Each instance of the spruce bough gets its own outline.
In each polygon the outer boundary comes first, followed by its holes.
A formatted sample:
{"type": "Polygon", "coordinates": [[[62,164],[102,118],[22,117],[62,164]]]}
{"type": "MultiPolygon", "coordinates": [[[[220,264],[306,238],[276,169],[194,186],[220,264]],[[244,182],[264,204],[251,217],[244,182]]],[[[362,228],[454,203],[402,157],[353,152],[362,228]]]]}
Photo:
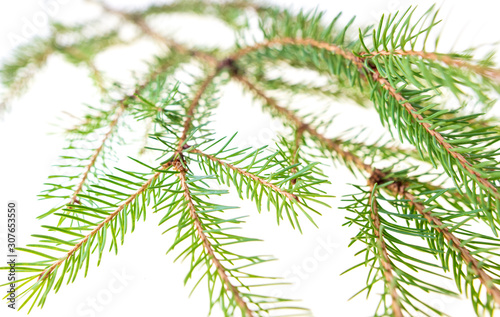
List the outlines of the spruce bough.
{"type": "Polygon", "coordinates": [[[113,15],[141,31],[136,38],[124,40],[116,28],[94,36],[84,36],[86,28],[98,23],[100,18],[81,25],[52,24],[52,34],[19,47],[1,69],[2,80],[8,91],[3,100],[4,107],[23,92],[38,69],[42,68],[50,55],[58,53],[74,64],[86,66],[102,97],[102,104],[90,107],[79,125],[67,130],[68,144],[61,159],[61,175],[52,175],[40,197],[57,201],[57,206],[38,217],[52,219],[52,225],[42,225],[44,233],[32,235],[40,242],[16,249],[33,257],[33,261],[18,264],[17,296],[20,309],[44,305],[49,295],[84,274],[93,262],[99,264],[106,249],[116,253],[125,236],[149,211],[163,215],[159,225],[175,233],[170,249],[186,266],[186,282],[192,278],[194,287],[208,282],[210,312],[216,304],[228,316],[308,316],[311,312],[288,299],[262,295],[260,288],[280,284],[274,278],[252,274],[252,266],[271,261],[273,257],[235,253],[231,245],[258,241],[235,233],[245,218],[231,207],[214,202],[232,187],[240,197],[254,202],[257,210],[266,209],[275,212],[278,224],[284,221],[301,231],[301,221],[317,222],[319,206],[327,207],[333,196],[322,189],[331,177],[323,174],[321,162],[325,157],[350,169],[362,181],[353,187],[353,194],[343,198],[347,225],[360,229],[350,244],[363,245],[360,263],[346,271],[362,266],[370,267],[367,283],[359,290],[381,299],[373,314],[381,316],[441,315],[445,313],[417,298],[420,291],[469,298],[477,315],[492,315],[500,305],[500,258],[499,250],[500,206],[498,155],[500,147],[499,120],[490,111],[500,91],[500,72],[493,63],[494,51],[483,58],[474,57],[474,49],[461,53],[438,53],[436,44],[428,44],[439,24],[437,11],[433,7],[418,17],[414,8],[381,17],[379,24],[353,32],[352,21],[342,27],[337,20],[326,21],[322,12],[295,13],[246,1],[238,1],[221,4],[190,0],[155,6],[134,12],[122,12],[98,2],[106,16],[113,15]],[[283,122],[286,131],[271,148],[238,148],[232,136],[216,139],[211,119],[218,102],[220,87],[231,81],[237,82],[262,105],[264,110],[283,122]],[[289,108],[283,98],[272,97],[274,92],[314,95],[327,99],[349,99],[364,107],[374,107],[387,130],[392,142],[369,143],[341,135],[332,136],[323,131],[336,123],[312,112],[303,115],[289,108]],[[183,44],[159,33],[148,22],[154,16],[180,12],[215,16],[237,31],[237,41],[231,50],[210,50],[183,44]],[[156,57],[145,77],[139,79],[134,91],[128,93],[116,83],[110,83],[94,63],[96,55],[115,45],[128,43],[147,36],[165,46],[164,54],[156,57]],[[114,165],[112,148],[122,143],[120,132],[130,128],[137,130],[130,121],[147,130],[141,154],[157,153],[154,166],[132,153],[137,169],[129,171],[114,165]],[[283,76],[270,76],[271,70],[286,68],[312,70],[327,81],[324,85],[311,82],[292,83],[283,76]],[[191,82],[178,82],[175,77],[189,65],[196,65],[202,75],[191,75],[191,82]],[[454,279],[456,290],[441,288],[443,280],[454,279]],[[259,30],[251,29],[248,20],[259,19],[259,30]],[[375,285],[383,285],[381,294],[370,293],[375,285]],[[397,142],[412,145],[403,149],[397,142]]]}

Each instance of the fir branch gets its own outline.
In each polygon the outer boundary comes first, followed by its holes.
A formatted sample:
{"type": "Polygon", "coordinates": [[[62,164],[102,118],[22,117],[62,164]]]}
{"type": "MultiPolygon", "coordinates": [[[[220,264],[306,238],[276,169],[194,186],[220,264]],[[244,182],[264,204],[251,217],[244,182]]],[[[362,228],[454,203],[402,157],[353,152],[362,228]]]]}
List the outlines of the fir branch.
{"type": "Polygon", "coordinates": [[[388,184],[375,184],[370,180],[368,184],[376,189],[376,210],[379,226],[373,220],[373,209],[372,198],[375,194],[374,190],[365,190],[355,184],[356,188],[361,190],[361,195],[352,195],[351,204],[342,208],[354,213],[357,217],[345,217],[349,221],[343,225],[355,225],[359,227],[358,233],[352,239],[350,246],[356,242],[361,242],[365,247],[355,255],[365,254],[364,261],[348,269],[345,273],[362,265],[370,267],[366,287],[361,291],[366,290],[369,295],[377,282],[384,282],[384,292],[381,296],[374,315],[379,316],[394,316],[398,314],[412,316],[418,313],[429,316],[429,310],[434,312],[438,315],[445,315],[444,313],[420,300],[416,290],[450,296],[456,296],[455,293],[439,286],[438,279],[449,279],[434,270],[440,266],[426,260],[426,256],[444,253],[439,235],[434,233],[432,227],[426,226],[426,220],[419,215],[414,215],[406,210],[405,202],[383,197],[380,190],[388,184]],[[415,271],[432,274],[432,281],[426,281],[414,274],[415,271]],[[428,248],[413,241],[417,236],[428,241],[428,248]],[[386,260],[390,260],[391,284],[388,285],[386,260]],[[382,252],[379,236],[383,236],[385,254],[382,252]],[[378,201],[383,201],[385,205],[394,207],[398,213],[387,208],[378,201]],[[394,295],[397,296],[397,307],[394,307],[394,295]]]}
{"type": "Polygon", "coordinates": [[[381,254],[380,260],[384,275],[385,281],[392,299],[392,304],[391,304],[394,316],[395,317],[403,317],[403,313],[399,304],[399,296],[395,285],[396,283],[393,273],[393,268],[387,250],[383,235],[381,231],[381,225],[380,218],[378,212],[378,203],[376,197],[377,188],[376,188],[375,184],[371,184],[370,189],[370,193],[368,197],[368,201],[370,206],[371,216],[372,222],[373,220],[374,234],[378,242],[379,251],[381,254]]]}
{"type": "Polygon", "coordinates": [[[193,120],[196,107],[197,107],[202,96],[205,91],[215,78],[218,74],[222,68],[218,67],[214,72],[208,75],[199,88],[195,94],[187,110],[186,115],[186,119],[183,126],[182,134],[179,140],[177,148],[177,153],[179,154],[181,153],[186,141],[187,141],[188,133],[192,125],[193,120]]]}
{"type": "Polygon", "coordinates": [[[205,230],[199,218],[188,187],[186,177],[186,171],[181,162],[178,160],[173,162],[173,168],[180,173],[177,174],[180,180],[184,196],[187,202],[190,213],[190,216],[193,221],[193,225],[195,228],[199,238],[201,241],[205,250],[216,268],[219,276],[225,285],[233,295],[237,304],[248,317],[253,317],[254,315],[243,299],[238,289],[231,283],[224,267],[214,253],[214,250],[204,231],[205,230]]]}
{"type": "MultiPolygon", "coordinates": [[[[268,182],[265,180],[249,172],[235,166],[216,157],[212,155],[207,154],[197,149],[190,149],[189,152],[195,154],[200,155],[218,164],[226,167],[245,177],[253,180],[261,184],[266,187],[270,188],[271,190],[284,196],[291,200],[299,200],[297,196],[293,194],[283,190],[277,186],[268,182]]],[[[292,175],[293,174],[297,173],[295,172],[292,171],[292,175]]]]}
{"type": "Polygon", "coordinates": [[[118,108],[115,114],[115,118],[111,122],[109,125],[109,130],[104,136],[99,146],[94,152],[91,157],[88,164],[83,171],[82,176],[68,204],[73,204],[78,202],[77,197],[83,188],[83,186],[87,179],[91,169],[95,165],[96,161],[103,149],[106,142],[110,137],[115,129],[116,125],[117,125],[119,120],[124,113],[125,107],[122,102],[118,108]]]}
{"type": "MultiPolygon", "coordinates": [[[[78,196],[82,191],[84,186],[88,179],[89,174],[94,167],[105,146],[115,131],[117,127],[116,127],[120,119],[125,113],[129,103],[133,100],[162,74],[167,71],[172,67],[172,63],[161,63],[157,68],[153,68],[153,71],[149,74],[147,79],[141,84],[137,86],[132,94],[124,96],[123,98],[116,103],[110,111],[110,113],[114,113],[114,117],[107,125],[108,130],[102,139],[98,147],[93,152],[81,175],[80,180],[69,200],[68,205],[79,203],[78,196]]],[[[55,212],[58,208],[54,208],[42,215],[38,218],[43,218],[55,212]]],[[[62,216],[59,225],[66,219],[62,216]]],[[[80,125],[84,126],[85,124],[80,125]]]]}
{"type": "Polygon", "coordinates": [[[48,39],[35,38],[32,42],[22,45],[16,49],[12,57],[4,62],[0,70],[1,78],[2,83],[8,88],[0,103],[0,112],[7,109],[12,100],[18,97],[22,94],[29,84],[38,70],[42,68],[46,63],[48,59],[55,51],[54,46],[55,41],[53,37],[46,38],[48,39]]]}
{"type": "MultiPolygon", "coordinates": [[[[315,187],[321,184],[328,183],[325,176],[317,166],[317,162],[302,161],[294,167],[301,167],[296,172],[292,173],[287,153],[280,149],[266,156],[261,156],[266,147],[249,152],[245,149],[229,148],[232,137],[214,154],[203,155],[191,152],[198,149],[190,148],[184,153],[192,153],[197,155],[197,160],[201,169],[208,175],[212,175],[222,184],[235,187],[242,199],[245,191],[247,198],[255,202],[259,213],[262,208],[264,198],[267,198],[267,209],[270,210],[270,204],[275,207],[278,225],[285,213],[293,228],[297,228],[301,231],[300,222],[298,218],[299,210],[315,225],[316,225],[308,211],[320,214],[310,203],[319,203],[325,206],[330,206],[318,199],[331,197],[322,190],[315,187]],[[285,185],[294,179],[300,178],[296,184],[285,189],[285,185]]],[[[221,139],[214,142],[208,142],[204,144],[207,150],[223,140],[221,139]]],[[[197,150],[202,153],[206,152],[197,150]]]]}
{"type": "MultiPolygon", "coordinates": [[[[382,184],[391,180],[385,178],[386,174],[381,174],[380,170],[374,168],[370,165],[363,162],[363,160],[354,154],[341,148],[340,143],[326,137],[310,126],[306,124],[291,111],[278,105],[275,100],[269,97],[242,76],[233,77],[245,85],[253,92],[264,99],[267,103],[277,111],[286,117],[298,127],[302,127],[308,132],[332,151],[334,151],[348,163],[352,164],[368,174],[373,178],[378,180],[376,184],[382,184]]],[[[402,195],[424,216],[429,223],[435,225],[438,232],[442,233],[446,240],[453,244],[467,264],[471,266],[475,273],[479,277],[481,282],[497,303],[500,304],[498,295],[500,295],[498,288],[493,283],[492,279],[481,267],[479,263],[470,253],[467,249],[462,246],[461,241],[446,228],[442,226],[442,221],[438,218],[432,215],[420,202],[416,201],[415,197],[406,191],[406,185],[396,182],[387,186],[387,187],[395,197],[402,195]]]]}
{"type": "Polygon", "coordinates": [[[386,187],[394,197],[401,196],[408,200],[408,203],[414,207],[433,227],[437,232],[441,233],[446,240],[457,250],[467,265],[470,266],[474,273],[479,279],[489,293],[498,305],[500,305],[500,291],[494,284],[493,280],[482,267],[482,266],[472,255],[467,248],[463,247],[463,242],[458,238],[445,226],[441,220],[430,211],[413,195],[407,191],[409,184],[405,184],[391,179],[382,171],[378,169],[373,169],[369,182],[371,184],[383,184],[391,181],[386,187]]]}
{"type": "MultiPolygon", "coordinates": [[[[329,157],[342,163],[356,175],[358,171],[368,179],[368,187],[356,186],[361,192],[351,196],[346,225],[360,226],[352,242],[364,244],[362,265],[370,267],[365,289],[369,295],[376,283],[383,282],[384,286],[375,314],[400,317],[417,313],[443,313],[420,299],[414,290],[450,296],[458,294],[441,287],[435,277],[449,279],[435,270],[453,274],[459,293],[470,297],[476,314],[492,314],[500,305],[500,271],[497,233],[500,222],[499,152],[500,136],[496,118],[487,119],[480,113],[469,111],[466,106],[477,101],[479,108],[488,112],[493,104],[492,96],[500,94],[500,70],[492,63],[493,53],[477,60],[470,49],[463,54],[430,52],[425,45],[438,22],[433,6],[415,22],[411,21],[414,9],[382,17],[378,26],[358,30],[360,36],[351,38],[349,30],[353,20],[342,27],[337,26],[340,14],[324,26],[325,14],[316,12],[294,14],[287,11],[246,1],[224,3],[190,0],[150,6],[138,11],[119,11],[98,2],[105,14],[112,14],[138,29],[139,36],[124,41],[120,36],[121,27],[88,37],[86,26],[54,23],[51,35],[45,40],[37,39],[17,50],[1,71],[8,99],[18,94],[52,53],[60,53],[71,63],[86,66],[105,97],[111,98],[112,92],[94,63],[94,57],[105,49],[146,36],[169,48],[170,54],[154,61],[145,83],[136,85],[133,93],[113,102],[109,108],[92,107],[80,125],[67,131],[71,139],[61,167],[82,168],[76,175],[53,175],[49,177],[68,181],[52,182],[41,198],[59,198],[62,204],[41,216],[53,214],[60,217],[59,226],[43,225],[50,233],[35,236],[39,242],[17,250],[39,257],[38,261],[18,263],[15,271],[34,275],[18,280],[18,298],[26,297],[19,310],[31,301],[42,308],[50,291],[57,292],[67,276],[71,283],[84,266],[86,277],[91,255],[97,253],[99,265],[105,246],[117,253],[119,241],[149,211],[166,211],[159,225],[179,219],[164,232],[177,231],[169,251],[182,244],[183,250],[176,259],[188,260],[187,282],[198,268],[203,272],[195,287],[205,278],[208,282],[210,310],[218,303],[224,315],[269,316],[275,311],[305,310],[287,305],[288,300],[253,293],[253,288],[276,283],[250,285],[249,280],[265,278],[241,269],[269,261],[268,257],[240,255],[225,247],[256,240],[230,233],[242,216],[218,217],[233,207],[216,204],[209,199],[229,192],[211,187],[209,181],[234,188],[239,197],[254,201],[259,212],[264,204],[275,209],[278,225],[286,214],[292,226],[302,232],[299,217],[300,211],[314,224],[310,211],[320,214],[317,204],[329,207],[323,199],[330,197],[321,187],[328,179],[321,169],[323,158],[329,157]],[[281,118],[289,134],[280,135],[275,152],[263,147],[255,149],[230,146],[234,136],[224,143],[224,138],[212,139],[215,134],[209,125],[217,102],[218,88],[232,77],[253,94],[273,116],[281,118]],[[359,137],[350,137],[356,128],[330,138],[324,133],[335,121],[320,114],[299,112],[283,106],[285,102],[269,95],[267,90],[280,90],[289,94],[315,94],[339,100],[349,98],[366,107],[369,99],[395,142],[395,134],[415,147],[409,151],[387,143],[367,143],[359,137]],[[149,16],[174,12],[187,12],[214,16],[241,33],[234,48],[224,53],[181,43],[153,29],[148,23],[149,16]],[[118,129],[129,113],[136,121],[147,120],[151,141],[140,150],[161,152],[153,168],[140,160],[135,161],[149,169],[144,173],[109,169],[109,154],[118,129]],[[311,70],[325,79],[324,84],[290,82],[284,79],[287,66],[279,70],[284,76],[270,77],[274,68],[280,68],[283,62],[295,68],[311,70]],[[184,93],[170,76],[183,62],[193,61],[205,74],[186,86],[190,92],[184,93]],[[395,168],[409,156],[445,171],[417,172],[419,167],[395,168]],[[251,18],[257,15],[264,42],[247,45],[245,40],[252,37],[251,18]],[[455,110],[443,102],[442,91],[450,91],[463,104],[455,110]],[[100,137],[87,156],[74,152],[96,135],[100,137]],[[485,234],[469,229],[478,219],[489,225],[493,232],[485,234]],[[427,273],[434,278],[429,283],[419,277],[427,273]],[[71,221],[67,227],[60,224],[65,218],[71,221]],[[194,175],[196,167],[202,174],[194,175]]],[[[97,19],[89,22],[91,28],[100,24],[97,19]]],[[[187,68],[179,71],[185,74],[192,70],[187,68]]]]}
{"type": "Polygon", "coordinates": [[[167,162],[145,183],[135,192],[131,195],[113,212],[108,216],[101,222],[87,235],[81,240],[63,257],[42,271],[39,275],[39,279],[46,279],[56,268],[62,264],[84,245],[90,238],[94,236],[108,223],[116,217],[117,217],[122,210],[131,203],[150,186],[152,182],[156,180],[163,172],[165,170],[172,166],[172,162],[167,162]]]}
{"type": "MultiPolygon", "coordinates": [[[[394,80],[394,75],[399,74],[403,80],[420,89],[424,89],[425,84],[437,90],[441,87],[447,88],[459,99],[470,99],[467,93],[462,88],[473,91],[482,103],[483,101],[488,108],[491,101],[489,94],[493,89],[497,94],[500,90],[499,82],[487,67],[492,66],[491,59],[494,55],[490,53],[478,66],[487,68],[476,70],[479,72],[471,72],[472,65],[467,63],[456,66],[456,62],[443,58],[446,62],[433,59],[424,59],[416,55],[377,55],[371,59],[378,69],[393,85],[400,80],[394,80]]],[[[431,33],[439,23],[437,16],[438,11],[432,6],[426,13],[415,22],[411,21],[416,9],[409,7],[403,14],[398,13],[382,17],[377,28],[373,28],[371,36],[373,41],[371,50],[364,42],[365,36],[360,36],[359,40],[363,48],[367,51],[394,51],[400,50],[405,51],[409,48],[412,52],[426,51],[426,45],[431,33]],[[422,48],[417,50],[417,45],[422,48]]],[[[472,60],[471,54],[475,49],[471,49],[462,54],[448,54],[452,59],[472,60]]]]}
{"type": "Polygon", "coordinates": [[[469,265],[475,274],[495,301],[497,305],[500,305],[500,290],[495,285],[493,280],[482,267],[481,263],[473,257],[469,250],[463,247],[463,242],[444,226],[442,221],[437,217],[433,215],[430,211],[427,211],[425,206],[416,199],[413,195],[406,191],[406,189],[402,188],[396,183],[389,185],[386,187],[396,196],[403,193],[403,197],[407,199],[415,208],[420,214],[424,216],[426,220],[434,226],[437,231],[443,234],[444,238],[456,248],[467,265],[469,265]]]}
{"type": "Polygon", "coordinates": [[[426,59],[441,62],[449,66],[461,68],[464,68],[474,73],[482,76],[487,77],[500,83],[500,69],[490,67],[482,65],[471,63],[463,59],[456,57],[451,54],[447,54],[441,53],[420,51],[408,50],[396,49],[398,50],[386,51],[382,51],[384,50],[369,52],[365,53],[363,52],[359,54],[364,58],[369,57],[398,55],[401,56],[417,56],[423,59],[426,59]]]}
{"type": "Polygon", "coordinates": [[[394,97],[407,111],[431,136],[454,158],[461,164],[464,169],[468,172],[481,184],[485,187],[490,189],[493,195],[500,199],[500,194],[495,186],[487,179],[483,177],[481,173],[474,168],[471,162],[464,157],[461,153],[456,151],[454,147],[449,143],[446,140],[437,130],[432,128],[432,125],[425,120],[425,119],[401,94],[397,92],[397,89],[390,84],[388,80],[382,77],[378,71],[374,71],[372,75],[375,81],[379,82],[383,87],[385,89],[389,91],[390,95],[394,97]]]}
{"type": "MultiPolygon", "coordinates": [[[[497,188],[489,179],[484,176],[484,169],[479,169],[469,160],[462,154],[461,148],[452,146],[430,122],[418,111],[415,108],[400,92],[401,88],[396,88],[389,80],[382,76],[378,69],[367,65],[367,60],[336,45],[307,38],[277,38],[243,48],[234,53],[231,58],[237,60],[254,51],[277,45],[287,45],[310,46],[328,51],[340,56],[351,62],[355,66],[365,80],[369,78],[383,87],[396,101],[398,105],[402,106],[411,117],[435,140],[450,157],[456,160],[458,166],[462,168],[466,175],[461,175],[463,183],[467,183],[467,176],[494,196],[498,202],[500,199],[500,193],[497,188]]],[[[443,162],[443,166],[449,174],[454,173],[453,166],[447,162],[443,162]]],[[[495,231],[495,224],[490,223],[490,225],[495,231]]],[[[412,144],[415,140],[408,138],[412,144]]],[[[475,198],[471,197],[472,201],[477,202],[475,198]]],[[[329,146],[335,146],[335,143],[329,146]]]]}

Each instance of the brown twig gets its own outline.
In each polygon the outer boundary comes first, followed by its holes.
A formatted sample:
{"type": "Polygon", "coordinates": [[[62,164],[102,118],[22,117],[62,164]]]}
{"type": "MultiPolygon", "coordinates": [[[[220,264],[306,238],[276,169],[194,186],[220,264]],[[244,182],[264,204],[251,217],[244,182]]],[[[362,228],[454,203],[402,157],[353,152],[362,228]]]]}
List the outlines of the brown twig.
{"type": "MultiPolygon", "coordinates": [[[[296,130],[294,142],[294,146],[292,150],[292,160],[291,164],[294,165],[298,164],[300,146],[301,146],[302,139],[304,130],[303,126],[296,128],[296,130]]],[[[297,173],[297,167],[295,166],[291,169],[291,173],[293,174],[297,173]]],[[[295,178],[291,180],[291,185],[294,186],[298,180],[299,179],[295,178]]]]}
{"type": "Polygon", "coordinates": [[[186,173],[182,163],[178,160],[176,160],[173,165],[174,169],[179,172],[178,174],[185,199],[186,199],[191,219],[193,220],[193,224],[198,236],[202,243],[204,248],[216,269],[219,276],[225,285],[226,288],[233,294],[235,302],[245,313],[247,317],[254,317],[253,311],[249,308],[247,304],[243,299],[238,289],[231,282],[225,268],[220,261],[215,255],[215,253],[211,243],[205,233],[203,225],[197,213],[196,208],[194,205],[189,188],[187,184],[186,173]]]}
{"type": "Polygon", "coordinates": [[[305,38],[277,38],[275,39],[266,41],[250,46],[245,47],[232,54],[231,57],[235,61],[252,52],[265,48],[277,45],[300,45],[305,46],[309,45],[315,47],[325,49],[341,56],[347,59],[354,61],[358,61],[362,63],[362,58],[355,56],[353,53],[346,51],[340,47],[332,44],[318,41],[313,39],[305,38]]]}
{"type": "Polygon", "coordinates": [[[120,118],[124,112],[125,108],[123,103],[120,104],[114,118],[109,125],[109,129],[103,138],[98,148],[94,152],[89,162],[86,166],[79,183],[70,200],[70,204],[74,204],[77,200],[77,196],[81,191],[85,182],[87,179],[91,169],[95,164],[98,157],[102,151],[106,142],[112,134],[120,118]]]}
{"type": "Polygon", "coordinates": [[[192,124],[194,118],[194,114],[195,110],[198,105],[201,98],[203,94],[214,79],[222,69],[218,67],[215,71],[208,75],[199,88],[196,93],[187,110],[186,119],[184,122],[182,135],[179,141],[177,151],[178,155],[182,152],[184,144],[186,141],[188,132],[192,124]]]}
{"type": "Polygon", "coordinates": [[[397,293],[396,282],[393,272],[394,270],[392,266],[383,235],[380,230],[381,223],[378,211],[378,204],[376,198],[376,194],[374,190],[375,187],[373,183],[370,186],[369,202],[370,206],[370,214],[372,221],[374,234],[377,240],[378,247],[380,252],[381,256],[379,260],[383,269],[383,272],[387,287],[388,287],[392,300],[391,306],[393,311],[394,317],[403,317],[403,316],[400,304],[399,294],[397,293]]]}

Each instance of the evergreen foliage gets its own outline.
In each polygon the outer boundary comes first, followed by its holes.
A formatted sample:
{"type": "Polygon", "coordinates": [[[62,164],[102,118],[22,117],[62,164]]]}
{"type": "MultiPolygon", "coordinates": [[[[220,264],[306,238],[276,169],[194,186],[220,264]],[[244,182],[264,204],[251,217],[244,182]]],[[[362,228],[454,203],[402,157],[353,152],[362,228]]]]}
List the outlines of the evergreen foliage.
{"type": "Polygon", "coordinates": [[[339,26],[339,17],[327,22],[322,12],[294,12],[244,1],[221,3],[193,0],[151,6],[140,11],[121,12],[100,3],[104,18],[113,15],[139,29],[139,37],[123,41],[118,26],[99,35],[85,36],[85,28],[100,21],[71,26],[53,23],[51,35],[18,47],[0,69],[3,84],[9,89],[3,99],[6,106],[28,88],[30,80],[52,54],[59,54],[72,64],[84,65],[102,94],[102,103],[91,106],[76,126],[67,130],[68,142],[60,161],[61,174],[51,176],[40,198],[54,200],[56,207],[39,216],[53,222],[32,235],[39,241],[16,249],[33,255],[33,261],[17,264],[19,309],[43,307],[49,295],[87,272],[90,265],[104,261],[103,254],[117,250],[139,222],[152,212],[162,214],[159,226],[176,236],[168,249],[186,264],[186,283],[193,279],[193,287],[208,282],[210,313],[216,304],[227,316],[308,316],[311,312],[290,300],[261,294],[259,288],[283,283],[274,277],[254,275],[252,267],[274,259],[268,256],[236,253],[232,245],[259,241],[237,234],[244,217],[220,202],[230,187],[243,199],[255,202],[257,212],[266,209],[276,214],[277,223],[287,222],[300,232],[302,221],[318,222],[320,207],[329,207],[333,196],[322,188],[330,179],[322,170],[324,157],[351,170],[362,181],[353,187],[353,194],[343,198],[347,216],[345,225],[360,228],[350,244],[363,245],[360,263],[346,271],[362,266],[370,267],[367,282],[359,291],[381,298],[373,313],[378,316],[446,315],[415,295],[422,291],[469,298],[477,315],[492,315],[500,306],[500,217],[499,120],[491,114],[500,90],[500,70],[495,68],[493,52],[481,58],[474,51],[439,53],[438,12],[433,6],[424,15],[416,16],[415,8],[381,17],[379,24],[356,31],[351,22],[339,26]],[[240,84],[272,116],[281,120],[287,130],[272,147],[240,148],[233,141],[234,135],[216,139],[212,119],[220,97],[220,88],[232,80],[240,84]],[[304,107],[298,111],[285,107],[286,98],[302,94],[330,100],[350,100],[364,107],[374,107],[388,133],[373,144],[347,133],[330,136],[324,132],[336,121],[304,107]],[[231,49],[204,49],[175,41],[156,32],[148,23],[153,16],[174,13],[191,13],[214,16],[235,30],[237,41],[231,49]],[[168,47],[164,55],[156,56],[144,78],[139,78],[132,94],[106,78],[94,64],[95,56],[114,46],[131,42],[145,35],[168,47]],[[145,125],[148,137],[142,151],[158,155],[154,166],[131,154],[138,168],[128,171],[116,165],[112,148],[122,143],[120,132],[145,125]],[[291,82],[285,76],[273,75],[271,71],[285,67],[315,72],[324,82],[291,82]],[[177,75],[193,64],[197,69],[187,80],[177,81],[177,75]],[[453,279],[457,290],[451,291],[438,285],[445,279],[453,279]],[[372,288],[382,283],[383,294],[373,294],[372,288]],[[256,18],[260,23],[257,31],[250,26],[256,18]]]}

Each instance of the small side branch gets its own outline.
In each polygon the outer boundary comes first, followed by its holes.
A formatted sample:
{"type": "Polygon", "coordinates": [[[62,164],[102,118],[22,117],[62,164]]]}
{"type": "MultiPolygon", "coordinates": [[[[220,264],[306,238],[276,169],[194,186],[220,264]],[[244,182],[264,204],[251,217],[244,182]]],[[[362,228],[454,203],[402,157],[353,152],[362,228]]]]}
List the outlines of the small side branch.
{"type": "MultiPolygon", "coordinates": [[[[496,303],[500,306],[500,290],[495,286],[494,281],[487,273],[477,259],[473,257],[473,256],[467,248],[463,246],[463,242],[451,232],[449,230],[438,217],[434,216],[430,211],[427,211],[425,206],[413,195],[406,190],[407,185],[404,185],[394,182],[386,187],[389,192],[394,196],[403,196],[434,228],[437,232],[441,233],[448,243],[450,243],[457,250],[464,261],[470,268],[478,278],[481,283],[486,289],[496,303]]],[[[379,178],[379,182],[383,182],[387,181],[386,176],[382,171],[376,169],[379,178]]]]}
{"type": "Polygon", "coordinates": [[[377,51],[369,53],[363,53],[360,55],[370,54],[368,55],[375,56],[380,55],[387,56],[391,55],[408,56],[416,56],[429,60],[438,61],[449,66],[467,69],[475,73],[493,80],[500,82],[500,69],[493,68],[479,65],[475,64],[456,58],[451,57],[446,54],[442,54],[430,52],[407,50],[403,50],[399,49],[392,51],[377,51]]]}
{"type": "Polygon", "coordinates": [[[264,186],[269,188],[274,191],[288,198],[288,199],[298,201],[298,197],[291,193],[287,192],[283,190],[277,186],[268,182],[252,173],[248,172],[229,163],[223,161],[219,159],[214,156],[204,153],[197,149],[193,149],[189,152],[200,155],[210,160],[226,167],[232,170],[245,177],[249,178],[258,182],[264,186]]]}
{"type": "Polygon", "coordinates": [[[399,295],[397,291],[396,284],[397,283],[394,277],[392,264],[388,253],[384,238],[380,228],[381,227],[381,223],[378,211],[378,203],[376,197],[376,191],[375,184],[371,183],[370,188],[369,200],[370,208],[370,213],[373,225],[374,234],[376,238],[380,254],[380,263],[382,267],[385,281],[392,299],[391,307],[393,311],[394,317],[403,317],[402,308],[401,310],[399,295]]]}
{"type": "Polygon", "coordinates": [[[193,220],[193,224],[198,236],[202,243],[205,251],[206,251],[216,269],[219,276],[228,290],[232,293],[237,304],[245,313],[247,317],[254,317],[253,311],[249,308],[247,304],[243,299],[238,289],[231,282],[225,268],[220,261],[215,255],[215,253],[211,243],[206,235],[204,231],[203,225],[197,214],[195,205],[194,205],[189,188],[187,184],[186,171],[180,161],[176,160],[173,164],[174,169],[179,172],[178,174],[185,199],[186,199],[190,214],[191,219],[193,220]]]}
{"type": "Polygon", "coordinates": [[[179,141],[177,151],[178,155],[182,152],[184,144],[186,141],[189,129],[191,128],[192,122],[194,118],[194,114],[195,110],[198,105],[201,98],[203,94],[214,79],[220,72],[221,68],[217,68],[214,72],[207,76],[207,77],[203,82],[196,93],[187,110],[186,119],[184,122],[182,135],[179,141]]]}
{"type": "Polygon", "coordinates": [[[164,71],[170,66],[168,65],[164,65],[153,72],[147,80],[136,88],[132,94],[124,97],[115,105],[113,110],[117,111],[116,112],[114,119],[110,122],[108,131],[103,138],[98,148],[94,152],[82,175],[81,179],[76,189],[71,198],[69,203],[73,204],[77,201],[77,197],[83,188],[83,186],[87,179],[91,169],[95,164],[107,141],[111,136],[114,131],[119,120],[125,112],[126,106],[126,102],[131,99],[136,97],[146,86],[154,80],[164,71]]]}
{"type": "Polygon", "coordinates": [[[120,104],[114,118],[109,125],[109,129],[103,138],[98,148],[94,152],[89,162],[86,166],[81,178],[80,182],[78,183],[77,187],[70,200],[70,204],[74,204],[74,203],[78,202],[77,196],[78,196],[83,188],[83,186],[87,179],[91,169],[95,164],[107,141],[111,136],[121,116],[123,115],[125,107],[123,103],[120,104]]]}
{"type": "Polygon", "coordinates": [[[44,270],[39,274],[39,279],[46,279],[54,270],[56,268],[62,264],[76,252],[81,248],[84,243],[88,241],[91,237],[95,235],[108,223],[112,220],[119,215],[119,214],[126,206],[130,204],[151,185],[151,183],[159,177],[163,172],[161,171],[168,169],[172,164],[170,161],[162,166],[158,172],[157,172],[145,183],[135,192],[131,195],[113,212],[108,216],[101,222],[87,235],[75,245],[72,249],[56,262],[44,270]]]}

